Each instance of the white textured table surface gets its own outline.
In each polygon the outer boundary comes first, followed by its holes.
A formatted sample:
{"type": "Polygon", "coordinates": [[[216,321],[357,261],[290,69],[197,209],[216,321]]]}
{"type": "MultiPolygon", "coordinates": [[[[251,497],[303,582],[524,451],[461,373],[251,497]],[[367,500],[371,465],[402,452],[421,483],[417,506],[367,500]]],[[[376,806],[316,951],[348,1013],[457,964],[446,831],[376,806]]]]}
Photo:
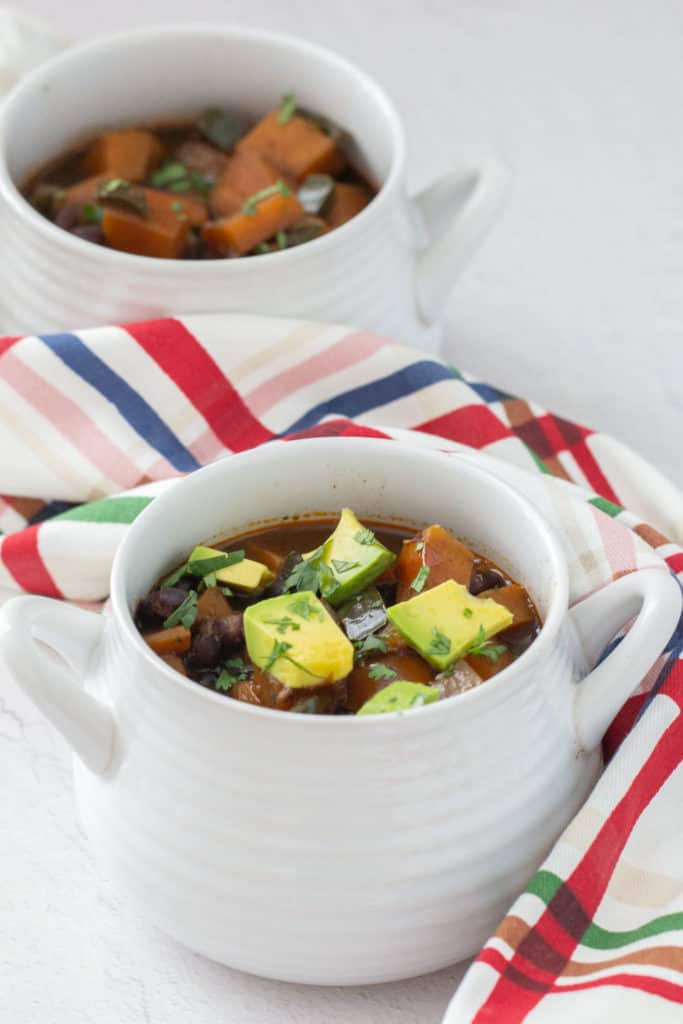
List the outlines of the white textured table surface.
{"type": "MultiPolygon", "coordinates": [[[[110,5],[73,0],[56,8],[50,0],[22,0],[22,10],[59,19],[61,28],[77,38],[157,20],[231,20],[295,32],[336,48],[375,74],[393,98],[405,120],[411,145],[410,179],[418,188],[464,152],[495,152],[509,163],[516,179],[507,210],[455,293],[448,314],[447,351],[454,361],[489,380],[612,433],[633,445],[683,485],[679,453],[683,421],[683,286],[683,137],[678,123],[683,100],[680,48],[683,8],[676,0],[659,0],[659,4],[605,0],[583,5],[567,0],[516,0],[367,0],[362,5],[318,0],[232,0],[206,0],[191,6],[176,0],[122,0],[110,5]]],[[[457,968],[417,981],[361,990],[311,989],[265,982],[224,969],[185,952],[134,917],[95,870],[75,820],[67,755],[62,744],[14,689],[0,688],[0,985],[3,1019],[18,1024],[238,1024],[430,1024],[438,1022],[461,971],[457,968]]]]}

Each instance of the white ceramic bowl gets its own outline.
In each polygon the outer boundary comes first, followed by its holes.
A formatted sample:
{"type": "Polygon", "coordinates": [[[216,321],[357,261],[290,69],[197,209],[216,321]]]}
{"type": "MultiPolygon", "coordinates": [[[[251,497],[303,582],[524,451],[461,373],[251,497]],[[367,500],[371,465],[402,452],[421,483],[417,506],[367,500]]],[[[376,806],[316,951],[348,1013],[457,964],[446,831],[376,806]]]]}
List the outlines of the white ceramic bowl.
{"type": "Polygon", "coordinates": [[[102,864],[158,926],[194,950],[248,972],[296,982],[351,984],[385,981],[424,973],[465,957],[480,946],[587,795],[600,768],[599,739],[613,714],[662,650],[680,613],[680,593],[667,572],[643,571],[621,579],[567,612],[567,569],[554,532],[524,498],[467,459],[405,447],[398,442],[338,438],[273,443],[201,469],[166,491],[135,521],[117,555],[112,573],[112,613],[104,618],[44,598],[20,597],[2,608],[0,647],[9,672],[70,740],[76,751],[76,791],[83,822],[102,864]],[[275,516],[338,511],[345,503],[364,516],[417,524],[440,521],[526,583],[545,621],[540,636],[512,666],[474,691],[404,714],[361,718],[310,716],[260,709],[210,692],[174,672],[150,651],[134,627],[132,612],[139,598],[195,544],[275,516]],[[601,644],[634,615],[637,619],[626,639],[588,678],[582,645],[601,644]],[[56,666],[36,638],[58,652],[70,668],[56,666]]]}
{"type": "Polygon", "coordinates": [[[147,29],[113,36],[66,51],[33,71],[11,93],[0,111],[0,239],[12,255],[0,265],[0,329],[22,333],[78,327],[178,313],[229,311],[277,314],[350,323],[425,345],[435,342],[427,328],[441,309],[455,279],[498,211],[506,175],[496,163],[483,161],[448,174],[414,201],[405,194],[405,134],[393,106],[373,79],[336,54],[295,38],[243,28],[205,25],[147,29]],[[71,145],[103,128],[195,115],[208,105],[227,105],[256,119],[293,91],[301,104],[329,116],[353,133],[355,159],[382,188],[369,207],[340,229],[295,249],[236,260],[176,261],[146,258],[97,247],[59,229],[33,210],[17,190],[30,171],[71,145]]]}

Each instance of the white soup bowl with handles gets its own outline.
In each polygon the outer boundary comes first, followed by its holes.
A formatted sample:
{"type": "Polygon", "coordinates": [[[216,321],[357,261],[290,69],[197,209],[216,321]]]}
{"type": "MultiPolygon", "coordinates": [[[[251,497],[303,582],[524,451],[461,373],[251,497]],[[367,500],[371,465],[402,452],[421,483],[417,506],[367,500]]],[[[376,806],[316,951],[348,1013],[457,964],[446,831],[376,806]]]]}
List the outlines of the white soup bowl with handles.
{"type": "Polygon", "coordinates": [[[456,279],[497,214],[506,183],[506,171],[490,158],[451,171],[414,199],[406,195],[404,129],[392,104],[372,78],[338,55],[298,38],[238,27],[189,25],[140,30],[107,37],[66,51],[36,68],[12,90],[0,109],[0,238],[8,253],[0,269],[0,329],[14,333],[34,333],[181,313],[238,312],[281,315],[350,323],[429,348],[435,346],[437,333],[429,328],[441,310],[456,279]],[[292,92],[302,106],[327,116],[351,133],[350,157],[380,190],[368,207],[340,228],[304,245],[272,254],[226,260],[164,260],[133,255],[94,245],[58,228],[32,208],[19,190],[30,174],[47,161],[103,129],[196,117],[206,106],[224,106],[257,120],[292,92]]]}
{"type": "Polygon", "coordinates": [[[0,612],[0,652],[10,675],[75,748],[75,789],[82,821],[103,868],[158,927],[193,950],[244,971],[288,981],[337,985],[381,982],[420,975],[475,953],[586,798],[601,769],[600,741],[608,723],[664,648],[680,613],[680,591],[667,572],[650,569],[632,573],[568,609],[567,565],[552,528],[526,499],[471,460],[376,439],[336,438],[271,443],[213,464],[172,485],[133,523],[114,560],[109,613],[99,615],[41,597],[15,597],[0,612]],[[542,630],[528,650],[504,671],[472,691],[409,712],[365,717],[308,715],[259,708],[207,690],[174,671],[149,649],[134,625],[135,604],[196,545],[290,516],[335,516],[345,504],[365,519],[419,526],[439,521],[526,585],[544,620],[542,630]],[[589,666],[613,634],[633,618],[627,637],[592,672],[589,666]]]}

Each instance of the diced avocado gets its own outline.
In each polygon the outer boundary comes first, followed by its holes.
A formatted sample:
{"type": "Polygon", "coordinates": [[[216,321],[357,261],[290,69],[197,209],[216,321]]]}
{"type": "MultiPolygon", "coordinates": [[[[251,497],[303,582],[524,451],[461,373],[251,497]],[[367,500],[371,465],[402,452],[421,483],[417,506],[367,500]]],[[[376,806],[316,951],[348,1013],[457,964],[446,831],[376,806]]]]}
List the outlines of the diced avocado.
{"type": "MultiPolygon", "coordinates": [[[[217,581],[231,587],[248,592],[253,592],[262,588],[274,579],[274,575],[268,567],[262,563],[245,558],[226,567],[216,570],[215,575],[217,581]]],[[[193,550],[188,561],[190,568],[192,562],[212,559],[229,554],[224,551],[200,545],[193,550]]]]}
{"type": "Polygon", "coordinates": [[[403,680],[396,680],[375,694],[358,710],[357,715],[367,715],[409,710],[439,700],[440,693],[437,688],[429,685],[403,680]]]}
{"type": "Polygon", "coordinates": [[[252,662],[290,688],[308,687],[333,683],[346,677],[353,668],[353,646],[313,592],[303,591],[295,594],[286,594],[259,602],[248,607],[244,613],[244,628],[247,651],[252,662]]]}
{"type": "Polygon", "coordinates": [[[444,669],[451,665],[474,645],[483,642],[511,624],[513,617],[509,610],[491,599],[483,599],[471,595],[466,587],[450,579],[441,584],[389,609],[387,613],[389,620],[411,646],[435,668],[444,669]]]}
{"type": "Polygon", "coordinates": [[[377,540],[372,530],[363,526],[349,508],[343,508],[339,522],[334,531],[310,561],[321,570],[321,594],[335,607],[343,603],[362,591],[395,561],[396,556],[377,540]]]}

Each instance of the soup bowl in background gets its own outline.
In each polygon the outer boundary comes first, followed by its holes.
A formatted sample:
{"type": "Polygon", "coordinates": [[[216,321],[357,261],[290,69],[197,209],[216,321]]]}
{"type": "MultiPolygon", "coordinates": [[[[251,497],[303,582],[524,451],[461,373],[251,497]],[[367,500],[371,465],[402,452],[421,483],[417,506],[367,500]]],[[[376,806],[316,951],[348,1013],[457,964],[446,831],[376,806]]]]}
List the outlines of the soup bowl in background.
{"type": "Polygon", "coordinates": [[[44,598],[19,596],[0,611],[0,651],[9,673],[74,746],[77,801],[86,831],[104,868],[158,927],[197,952],[237,968],[276,979],[322,984],[373,983],[414,976],[462,959],[479,947],[585,799],[601,769],[600,740],[606,726],[670,639],[680,608],[680,592],[668,572],[649,569],[628,575],[568,610],[567,566],[553,530],[524,497],[470,460],[373,439],[331,439],[276,442],[213,464],[174,484],[136,520],[119,549],[112,572],[110,614],[100,616],[44,598]],[[475,690],[402,714],[360,717],[307,715],[262,709],[209,691],[172,670],[145,643],[132,621],[135,605],[161,575],[179,563],[194,545],[287,516],[333,514],[347,504],[361,517],[416,526],[439,521],[526,585],[545,622],[538,638],[515,663],[475,690]],[[622,625],[636,617],[627,638],[591,673],[586,666],[622,625]]]}
{"type": "Polygon", "coordinates": [[[452,285],[498,211],[506,173],[490,160],[451,172],[413,200],[406,195],[404,130],[392,104],[373,79],[338,55],[297,38],[235,27],[184,26],[148,29],[112,36],[66,51],[34,70],[11,91],[0,112],[0,235],[9,254],[0,267],[0,330],[19,333],[63,329],[180,313],[232,311],[275,314],[351,323],[427,347],[436,345],[436,334],[428,329],[444,304],[452,285]],[[137,256],[93,245],[56,227],[31,207],[19,190],[32,170],[102,129],[196,117],[206,106],[223,105],[256,119],[278,104],[283,94],[294,92],[301,105],[334,119],[352,135],[351,159],[380,189],[368,207],[340,229],[298,247],[266,255],[226,260],[178,261],[137,256]]]}

